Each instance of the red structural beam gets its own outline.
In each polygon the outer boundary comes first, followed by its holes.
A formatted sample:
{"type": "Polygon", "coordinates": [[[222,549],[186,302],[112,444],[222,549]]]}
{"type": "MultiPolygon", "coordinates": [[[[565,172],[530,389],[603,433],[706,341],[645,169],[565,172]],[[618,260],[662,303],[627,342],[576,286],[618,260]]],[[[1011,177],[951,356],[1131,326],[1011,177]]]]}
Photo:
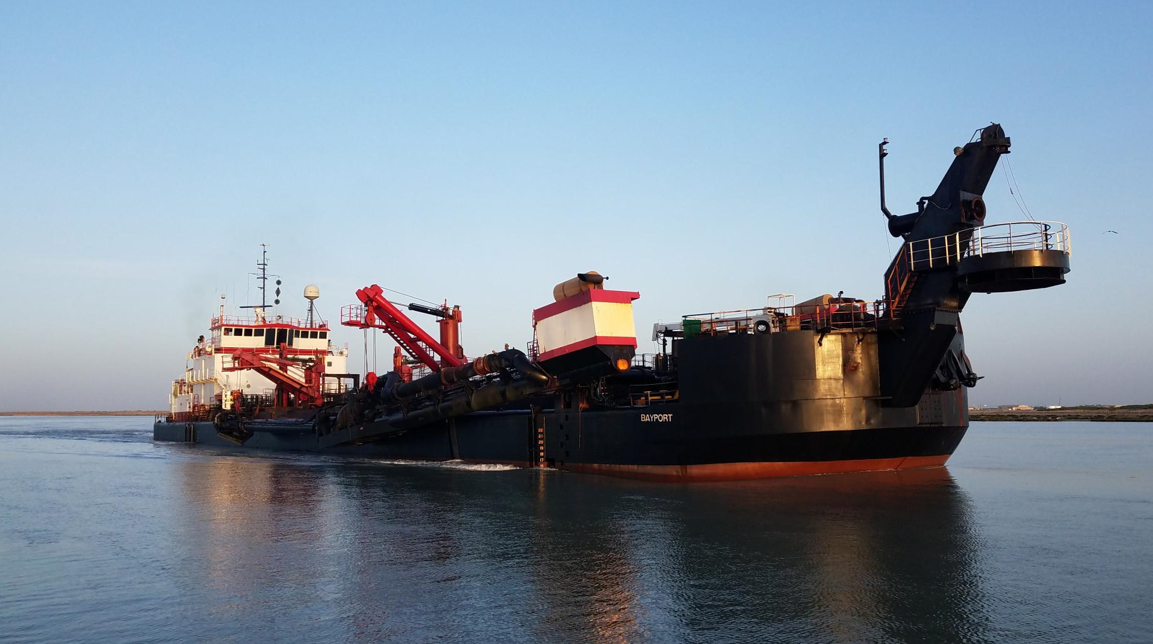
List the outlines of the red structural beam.
{"type": "Polygon", "coordinates": [[[357,298],[365,305],[365,320],[350,320],[342,323],[350,326],[383,328],[407,353],[434,371],[439,371],[442,363],[454,367],[462,365],[464,361],[434,339],[384,297],[382,288],[375,284],[356,291],[357,298]],[[430,351],[440,358],[440,362],[430,354],[430,351]]]}
{"type": "Polygon", "coordinates": [[[253,370],[274,383],[277,390],[277,404],[284,404],[286,400],[283,393],[289,393],[294,396],[297,406],[303,407],[319,405],[322,401],[322,387],[325,369],[325,360],[319,355],[312,365],[304,368],[304,381],[300,380],[286,370],[291,366],[303,366],[296,362],[280,357],[262,355],[250,349],[241,349],[232,353],[232,365],[222,369],[226,371],[253,370]]]}

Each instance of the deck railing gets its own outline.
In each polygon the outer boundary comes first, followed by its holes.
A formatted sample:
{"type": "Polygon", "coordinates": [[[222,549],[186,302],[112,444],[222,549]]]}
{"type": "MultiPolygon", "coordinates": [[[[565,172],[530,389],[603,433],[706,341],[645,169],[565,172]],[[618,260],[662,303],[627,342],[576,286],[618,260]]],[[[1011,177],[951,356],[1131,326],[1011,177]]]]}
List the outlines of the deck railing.
{"type": "Polygon", "coordinates": [[[803,329],[818,330],[874,329],[885,307],[884,299],[872,302],[835,300],[821,304],[802,304],[784,307],[768,307],[687,315],[682,318],[682,331],[687,338],[696,335],[719,335],[749,333],[771,333],[803,329]]]}
{"type": "Polygon", "coordinates": [[[1071,238],[1068,226],[1062,222],[1040,221],[1020,221],[996,224],[960,231],[947,235],[909,242],[907,246],[909,267],[914,271],[930,270],[954,265],[964,257],[977,256],[993,253],[1038,250],[1071,253],[1071,238]]]}
{"type": "Polygon", "coordinates": [[[212,405],[193,405],[191,410],[180,412],[174,412],[164,415],[163,418],[168,422],[194,422],[211,420],[215,413],[219,411],[219,407],[212,405]]]}
{"type": "Polygon", "coordinates": [[[329,330],[326,321],[315,318],[311,324],[306,320],[295,317],[275,315],[266,315],[262,320],[253,316],[238,316],[226,315],[212,317],[210,321],[210,328],[216,328],[226,326],[253,326],[276,325],[286,325],[301,328],[329,330]]]}

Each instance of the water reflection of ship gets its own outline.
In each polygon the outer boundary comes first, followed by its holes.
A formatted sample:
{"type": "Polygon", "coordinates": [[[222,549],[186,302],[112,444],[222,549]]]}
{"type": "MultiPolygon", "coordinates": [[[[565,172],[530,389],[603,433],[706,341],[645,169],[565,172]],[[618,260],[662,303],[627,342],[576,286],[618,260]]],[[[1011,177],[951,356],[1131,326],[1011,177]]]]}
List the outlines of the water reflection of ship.
{"type": "MultiPolygon", "coordinates": [[[[215,525],[208,541],[265,564],[275,552],[292,554],[294,566],[325,587],[349,624],[347,632],[379,636],[413,631],[397,621],[401,615],[419,616],[421,632],[491,636],[494,631],[565,640],[632,641],[692,632],[706,637],[762,634],[766,639],[814,638],[830,641],[981,641],[984,621],[979,547],[966,496],[944,469],[728,484],[690,488],[522,471],[493,475],[420,468],[261,466],[221,471],[226,488],[249,489],[277,481],[292,488],[281,494],[288,506],[250,500],[271,495],[201,494],[190,488],[188,498],[214,516],[254,516],[257,527],[215,525]],[[292,531],[312,548],[284,548],[285,531],[292,531]]],[[[219,587],[246,589],[257,579],[221,579],[255,570],[251,565],[230,565],[209,576],[219,587]]]]}
{"type": "Polygon", "coordinates": [[[301,579],[301,571],[288,566],[282,567],[273,562],[274,553],[269,549],[261,556],[258,547],[273,540],[283,544],[312,544],[323,535],[323,514],[327,511],[323,480],[307,469],[258,459],[215,457],[211,459],[180,462],[181,511],[178,515],[190,534],[183,542],[194,544],[199,559],[205,566],[203,573],[208,591],[217,594],[247,594],[268,581],[268,575],[282,575],[281,581],[290,582],[301,579]],[[238,566],[236,553],[259,557],[238,566]]]}
{"type": "Polygon", "coordinates": [[[588,631],[599,639],[629,641],[640,631],[658,639],[687,631],[722,638],[742,632],[782,641],[817,640],[826,641],[981,641],[983,621],[978,546],[966,496],[945,469],[761,482],[669,490],[661,487],[551,479],[539,529],[532,531],[534,552],[549,555],[535,557],[544,594],[582,603],[588,631]]]}

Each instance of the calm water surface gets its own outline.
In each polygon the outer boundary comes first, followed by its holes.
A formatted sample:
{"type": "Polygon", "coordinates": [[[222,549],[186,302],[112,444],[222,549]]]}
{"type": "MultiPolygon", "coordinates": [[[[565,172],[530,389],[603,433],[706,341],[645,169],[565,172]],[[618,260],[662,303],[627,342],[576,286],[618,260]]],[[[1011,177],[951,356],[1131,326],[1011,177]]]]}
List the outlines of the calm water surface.
{"type": "Polygon", "coordinates": [[[1153,426],[1141,424],[976,423],[947,469],[691,486],[641,483],[566,473],[343,460],[311,455],[246,455],[150,441],[151,418],[0,418],[0,642],[136,641],[787,642],[1153,642],[1153,426]]]}

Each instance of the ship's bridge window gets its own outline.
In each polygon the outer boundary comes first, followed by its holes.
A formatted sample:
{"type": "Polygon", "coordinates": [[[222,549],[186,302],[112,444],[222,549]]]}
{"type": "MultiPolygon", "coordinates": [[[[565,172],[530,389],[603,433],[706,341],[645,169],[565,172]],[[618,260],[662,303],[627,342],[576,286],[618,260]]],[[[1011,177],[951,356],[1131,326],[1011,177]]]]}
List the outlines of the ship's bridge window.
{"type": "Polygon", "coordinates": [[[249,328],[245,328],[244,331],[244,336],[247,337],[251,337],[253,334],[253,329],[249,328]]]}
{"type": "Polygon", "coordinates": [[[319,339],[326,339],[327,335],[327,331],[320,331],[319,334],[319,339]]]}
{"type": "Polygon", "coordinates": [[[275,346],[275,336],[276,330],[272,328],[265,329],[264,342],[265,346],[275,346]]]}
{"type": "Polygon", "coordinates": [[[317,331],[311,331],[310,334],[310,338],[312,339],[316,339],[319,337],[317,331]]]}
{"type": "Polygon", "coordinates": [[[223,335],[226,336],[231,336],[232,334],[232,328],[226,326],[223,330],[223,335]]]}

